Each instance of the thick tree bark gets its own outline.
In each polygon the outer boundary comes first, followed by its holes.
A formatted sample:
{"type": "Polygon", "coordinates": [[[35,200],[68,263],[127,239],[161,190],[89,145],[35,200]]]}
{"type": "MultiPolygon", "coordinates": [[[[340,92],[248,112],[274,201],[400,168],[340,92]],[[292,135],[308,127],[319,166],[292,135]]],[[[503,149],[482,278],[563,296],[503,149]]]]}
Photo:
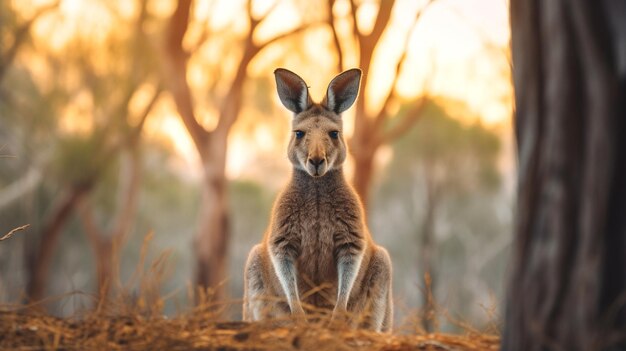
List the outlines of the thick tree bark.
{"type": "Polygon", "coordinates": [[[517,215],[515,227],[514,255],[506,306],[506,322],[502,346],[504,351],[567,350],[617,350],[626,348],[626,139],[626,6],[623,1],[604,1],[592,2],[576,0],[529,1],[513,0],[511,5],[512,45],[516,107],[515,123],[519,157],[517,215]]]}

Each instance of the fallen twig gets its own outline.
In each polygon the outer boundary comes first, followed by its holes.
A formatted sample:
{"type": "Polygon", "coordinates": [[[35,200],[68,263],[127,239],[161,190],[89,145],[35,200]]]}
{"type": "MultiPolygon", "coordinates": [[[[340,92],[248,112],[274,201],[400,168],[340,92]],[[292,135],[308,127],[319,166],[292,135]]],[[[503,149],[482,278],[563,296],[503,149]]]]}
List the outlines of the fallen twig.
{"type": "Polygon", "coordinates": [[[18,232],[26,229],[31,226],[29,225],[31,224],[27,224],[19,227],[15,228],[9,232],[1,238],[0,237],[0,241],[3,241],[8,239],[18,232]]]}

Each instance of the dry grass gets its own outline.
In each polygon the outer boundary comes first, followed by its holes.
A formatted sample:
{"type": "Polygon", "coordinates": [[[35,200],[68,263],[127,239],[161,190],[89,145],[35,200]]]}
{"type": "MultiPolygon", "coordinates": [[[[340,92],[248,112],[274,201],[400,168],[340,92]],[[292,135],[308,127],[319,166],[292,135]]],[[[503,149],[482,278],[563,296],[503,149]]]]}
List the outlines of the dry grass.
{"type": "Polygon", "coordinates": [[[0,311],[0,349],[5,350],[389,350],[447,350],[498,350],[499,340],[497,336],[472,333],[461,335],[439,334],[417,335],[382,334],[361,330],[355,330],[339,325],[328,325],[328,318],[320,318],[315,321],[302,322],[284,321],[277,323],[220,322],[216,320],[208,309],[197,308],[190,313],[171,319],[161,316],[148,317],[138,313],[111,315],[100,312],[91,312],[79,318],[64,319],[38,313],[32,310],[0,311]]]}
{"type": "MultiPolygon", "coordinates": [[[[327,311],[315,310],[308,306],[307,321],[286,319],[252,323],[220,320],[218,316],[234,305],[241,306],[241,301],[211,303],[215,292],[211,289],[194,291],[189,286],[188,299],[199,302],[198,306],[173,318],[163,316],[163,306],[168,297],[160,296],[160,288],[166,277],[167,251],[158,256],[149,264],[144,264],[152,234],[145,237],[136,271],[125,285],[120,282],[114,283],[115,292],[103,300],[91,295],[81,294],[95,302],[92,309],[68,318],[60,318],[41,312],[50,301],[73,297],[76,293],[70,293],[29,305],[0,305],[0,350],[220,350],[224,351],[247,350],[372,350],[401,351],[418,350],[441,351],[486,351],[499,349],[499,336],[482,333],[461,322],[454,322],[469,332],[463,334],[423,333],[421,327],[398,328],[396,333],[383,334],[353,329],[340,322],[331,323],[327,311]]],[[[445,316],[444,312],[434,303],[436,313],[445,316]]],[[[421,323],[415,319],[407,324],[417,326],[421,323]]],[[[489,332],[498,332],[497,326],[489,332]]]]}

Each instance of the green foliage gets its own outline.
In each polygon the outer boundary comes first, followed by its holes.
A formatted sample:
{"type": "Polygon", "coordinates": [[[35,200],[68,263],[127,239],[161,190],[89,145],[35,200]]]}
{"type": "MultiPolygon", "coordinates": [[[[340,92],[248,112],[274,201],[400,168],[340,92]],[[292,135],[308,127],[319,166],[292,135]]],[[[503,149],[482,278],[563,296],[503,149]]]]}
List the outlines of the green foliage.
{"type": "MultiPolygon", "coordinates": [[[[394,155],[388,173],[394,177],[415,177],[415,172],[418,167],[426,172],[437,172],[433,175],[442,186],[460,191],[472,190],[478,187],[485,189],[496,189],[500,181],[500,176],[497,167],[497,159],[500,149],[500,140],[495,133],[487,129],[478,122],[467,124],[449,115],[445,108],[446,101],[430,100],[425,107],[422,119],[418,122],[417,127],[411,129],[408,133],[393,144],[394,155]]],[[[408,108],[403,108],[398,114],[405,113],[408,108]]]]}
{"type": "Polygon", "coordinates": [[[98,143],[92,138],[80,135],[67,136],[57,141],[55,152],[51,164],[51,175],[59,182],[66,185],[85,184],[93,177],[93,174],[102,172],[101,156],[98,143]]]}
{"type": "MultiPolygon", "coordinates": [[[[504,261],[506,249],[510,239],[508,230],[511,218],[509,201],[503,191],[498,163],[501,147],[499,137],[478,122],[465,122],[449,114],[447,107],[453,105],[460,111],[458,102],[439,100],[429,100],[417,125],[392,145],[392,160],[383,171],[375,191],[371,211],[371,229],[376,239],[388,248],[394,260],[394,275],[404,280],[395,282],[395,293],[400,300],[404,299],[409,306],[420,308],[424,295],[422,259],[419,255],[428,206],[434,206],[434,222],[433,226],[434,244],[432,255],[434,294],[437,303],[452,313],[474,321],[489,319],[477,302],[493,307],[490,293],[500,297],[504,261]]],[[[453,325],[443,321],[444,330],[454,329],[453,325]]],[[[409,108],[402,108],[399,114],[405,113],[409,108]]]]}

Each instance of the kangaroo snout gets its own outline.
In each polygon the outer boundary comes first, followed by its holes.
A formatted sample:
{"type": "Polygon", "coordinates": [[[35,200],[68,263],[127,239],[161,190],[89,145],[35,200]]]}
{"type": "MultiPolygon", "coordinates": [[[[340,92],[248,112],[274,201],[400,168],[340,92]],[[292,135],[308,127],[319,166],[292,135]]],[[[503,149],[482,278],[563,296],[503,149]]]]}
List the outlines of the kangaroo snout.
{"type": "Polygon", "coordinates": [[[320,176],[325,174],[327,167],[327,162],[325,157],[315,156],[309,156],[307,162],[307,169],[308,167],[310,171],[309,173],[313,176],[320,176]]]}
{"type": "Polygon", "coordinates": [[[313,156],[315,157],[310,157],[308,158],[308,162],[312,164],[313,166],[318,167],[324,163],[325,162],[325,158],[323,157],[317,157],[313,156]]]}

